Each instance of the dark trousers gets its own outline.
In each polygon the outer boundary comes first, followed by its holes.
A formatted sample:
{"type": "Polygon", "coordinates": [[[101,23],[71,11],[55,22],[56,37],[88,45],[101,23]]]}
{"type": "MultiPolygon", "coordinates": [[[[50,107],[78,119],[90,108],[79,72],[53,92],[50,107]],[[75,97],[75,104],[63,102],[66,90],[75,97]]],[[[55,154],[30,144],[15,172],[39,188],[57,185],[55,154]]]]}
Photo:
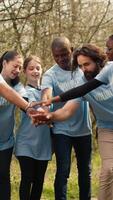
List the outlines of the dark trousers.
{"type": "Polygon", "coordinates": [[[19,156],[16,158],[18,158],[20,166],[21,172],[21,178],[19,194],[20,196],[20,200],[40,200],[43,187],[44,178],[47,167],[48,161],[44,161],[36,160],[32,158],[23,156],[19,156]]]}
{"type": "Polygon", "coordinates": [[[0,200],[10,200],[11,192],[10,177],[10,167],[12,155],[13,148],[9,148],[11,149],[8,149],[0,151],[0,200]]]}
{"type": "Polygon", "coordinates": [[[71,161],[71,157],[72,147],[74,147],[74,150],[76,155],[78,172],[78,176],[79,194],[79,199],[82,200],[90,200],[91,198],[91,135],[79,137],[71,137],[59,134],[54,134],[54,140],[53,138],[54,143],[54,147],[56,158],[57,167],[54,185],[55,191],[55,200],[66,200],[67,186],[67,179],[69,178],[71,161]]]}

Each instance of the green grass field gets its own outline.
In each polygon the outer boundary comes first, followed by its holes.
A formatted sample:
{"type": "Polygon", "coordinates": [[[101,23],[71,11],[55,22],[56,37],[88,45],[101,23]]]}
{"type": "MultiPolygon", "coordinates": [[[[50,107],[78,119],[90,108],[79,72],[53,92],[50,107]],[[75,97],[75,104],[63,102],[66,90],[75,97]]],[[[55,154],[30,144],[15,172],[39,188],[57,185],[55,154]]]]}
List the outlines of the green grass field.
{"type": "MultiPolygon", "coordinates": [[[[42,200],[54,200],[53,184],[55,171],[55,160],[54,155],[52,161],[49,162],[49,165],[46,173],[45,180],[42,197],[42,200]]],[[[72,154],[72,161],[71,172],[68,184],[68,200],[73,200],[78,199],[78,190],[77,179],[77,175],[76,162],[73,153],[72,154]]],[[[18,162],[15,158],[13,158],[11,168],[11,174],[12,192],[12,199],[10,200],[19,200],[18,193],[19,184],[20,178],[20,172],[18,162]]],[[[99,177],[100,167],[100,158],[98,154],[99,153],[93,153],[92,160],[92,197],[97,197],[98,190],[98,186],[99,180],[98,182],[99,177]]]]}

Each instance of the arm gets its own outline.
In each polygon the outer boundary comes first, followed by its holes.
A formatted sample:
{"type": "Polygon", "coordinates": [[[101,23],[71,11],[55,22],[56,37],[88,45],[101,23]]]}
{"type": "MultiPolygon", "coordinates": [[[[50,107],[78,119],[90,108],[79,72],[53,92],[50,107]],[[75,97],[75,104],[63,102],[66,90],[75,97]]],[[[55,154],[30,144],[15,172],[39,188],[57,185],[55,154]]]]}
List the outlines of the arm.
{"type": "Polygon", "coordinates": [[[68,92],[63,93],[58,96],[54,97],[51,99],[51,103],[58,102],[62,102],[67,101],[71,99],[77,98],[83,96],[94,89],[95,89],[101,85],[104,84],[104,83],[98,80],[94,79],[90,80],[92,81],[89,81],[86,83],[80,86],[67,91],[68,92]]]}
{"type": "Polygon", "coordinates": [[[79,102],[71,101],[70,101],[66,103],[62,108],[55,111],[56,112],[51,112],[47,114],[46,118],[52,121],[62,121],[66,120],[72,116],[76,111],[79,107],[79,102]]]}
{"type": "Polygon", "coordinates": [[[26,110],[27,106],[28,108],[29,103],[26,101],[15,91],[5,82],[2,83],[1,81],[0,86],[0,95],[7,99],[7,100],[21,108],[21,109],[26,110]]]}
{"type": "Polygon", "coordinates": [[[42,94],[42,100],[44,100],[44,101],[49,99],[52,98],[52,89],[50,88],[45,88],[47,89],[43,89],[42,94]]]}
{"type": "Polygon", "coordinates": [[[35,114],[35,112],[32,116],[34,117],[33,122],[34,124],[38,125],[45,124],[45,123],[49,124],[53,121],[63,121],[67,120],[70,117],[75,113],[79,106],[79,102],[70,101],[68,102],[64,105],[65,106],[53,112],[49,112],[42,109],[38,110],[38,113],[35,114]]]}

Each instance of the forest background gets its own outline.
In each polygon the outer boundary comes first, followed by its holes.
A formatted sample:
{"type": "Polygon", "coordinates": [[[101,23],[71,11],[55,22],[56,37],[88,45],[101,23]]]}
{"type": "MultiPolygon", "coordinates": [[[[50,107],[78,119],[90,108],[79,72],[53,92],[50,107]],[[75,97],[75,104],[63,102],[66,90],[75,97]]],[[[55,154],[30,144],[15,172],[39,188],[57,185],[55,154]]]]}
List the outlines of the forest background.
{"type": "MultiPolygon", "coordinates": [[[[113,34],[113,0],[18,0],[0,0],[0,56],[4,52],[8,50],[15,49],[22,54],[24,58],[30,54],[34,54],[42,58],[43,64],[43,71],[45,71],[53,65],[54,61],[52,57],[51,50],[50,46],[53,39],[58,36],[65,36],[69,38],[71,42],[73,47],[76,48],[80,46],[84,43],[93,43],[98,45],[104,49],[106,40],[109,35],[113,34]]],[[[100,159],[98,153],[97,143],[94,135],[93,137],[93,156],[92,163],[93,167],[92,180],[92,196],[96,197],[98,192],[98,179],[100,167],[100,159]]],[[[53,200],[53,182],[55,170],[55,160],[53,155],[53,160],[54,161],[50,162],[46,176],[43,195],[42,194],[42,199],[49,200],[53,200]]],[[[78,197],[77,174],[77,169],[75,172],[75,160],[72,152],[72,166],[71,175],[69,180],[68,193],[68,200],[74,199],[78,197]]],[[[20,173],[18,163],[14,158],[12,162],[11,174],[12,188],[12,200],[18,200],[18,189],[20,177],[20,173]]],[[[95,134],[95,123],[93,119],[93,128],[95,134]]],[[[17,117],[17,124],[18,122],[18,115],[17,117]]],[[[23,74],[22,76],[21,76],[23,81],[23,74]]]]}

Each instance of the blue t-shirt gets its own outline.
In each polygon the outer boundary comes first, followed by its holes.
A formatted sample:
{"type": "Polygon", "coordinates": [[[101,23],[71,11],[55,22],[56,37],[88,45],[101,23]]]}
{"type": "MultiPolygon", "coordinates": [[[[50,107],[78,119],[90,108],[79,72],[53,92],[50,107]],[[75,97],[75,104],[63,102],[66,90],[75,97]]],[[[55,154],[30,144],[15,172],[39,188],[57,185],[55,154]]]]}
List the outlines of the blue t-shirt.
{"type": "MultiPolygon", "coordinates": [[[[67,120],[61,122],[57,121],[54,122],[53,126],[53,130],[54,134],[62,134],[67,135],[73,137],[79,136],[83,136],[91,134],[91,124],[89,112],[89,104],[86,102],[80,100],[82,99],[75,100],[80,103],[80,107],[72,117],[71,117],[67,120]]],[[[45,73],[43,76],[42,81],[42,87],[43,89],[47,88],[51,88],[53,93],[53,96],[59,95],[59,94],[68,90],[74,87],[79,85],[79,80],[81,77],[83,73],[82,71],[78,69],[76,72],[73,72],[64,70],[61,68],[56,64],[47,71],[45,73]]],[[[56,110],[64,106],[65,103],[56,103],[58,104],[54,104],[54,108],[52,109],[56,110]]]]}
{"type": "Polygon", "coordinates": [[[113,84],[113,61],[108,61],[110,62],[107,62],[105,66],[95,78],[95,79],[99,80],[104,83],[107,84],[113,84]]]}
{"type": "MultiPolygon", "coordinates": [[[[16,157],[17,156],[26,156],[39,160],[50,160],[52,155],[51,144],[51,140],[50,129],[47,125],[43,125],[35,127],[31,122],[31,120],[23,111],[22,113],[22,117],[20,125],[16,135],[15,150],[16,157]]],[[[30,86],[26,86],[26,91],[28,96],[29,102],[35,102],[41,100],[41,90],[39,90],[30,86]]]]}
{"type": "MultiPolygon", "coordinates": [[[[97,123],[97,126],[100,128],[104,128],[113,129],[113,62],[108,62],[104,68],[102,70],[95,78],[96,79],[106,84],[104,84],[100,86],[94,90],[85,95],[84,97],[90,104],[93,109],[93,111],[95,115],[97,123]]],[[[83,78],[84,80],[84,82],[86,82],[85,78],[83,78]]]]}
{"type": "Polygon", "coordinates": [[[0,83],[4,83],[5,81],[0,73],[0,83]]]}
{"type": "MultiPolygon", "coordinates": [[[[12,147],[14,143],[14,124],[15,120],[14,117],[15,105],[6,100],[5,98],[1,97],[0,98],[0,117],[1,115],[0,120],[0,150],[2,150],[7,149],[12,147]]],[[[19,83],[12,88],[17,91],[21,96],[25,96],[25,91],[24,86],[20,83],[19,83]]]]}

